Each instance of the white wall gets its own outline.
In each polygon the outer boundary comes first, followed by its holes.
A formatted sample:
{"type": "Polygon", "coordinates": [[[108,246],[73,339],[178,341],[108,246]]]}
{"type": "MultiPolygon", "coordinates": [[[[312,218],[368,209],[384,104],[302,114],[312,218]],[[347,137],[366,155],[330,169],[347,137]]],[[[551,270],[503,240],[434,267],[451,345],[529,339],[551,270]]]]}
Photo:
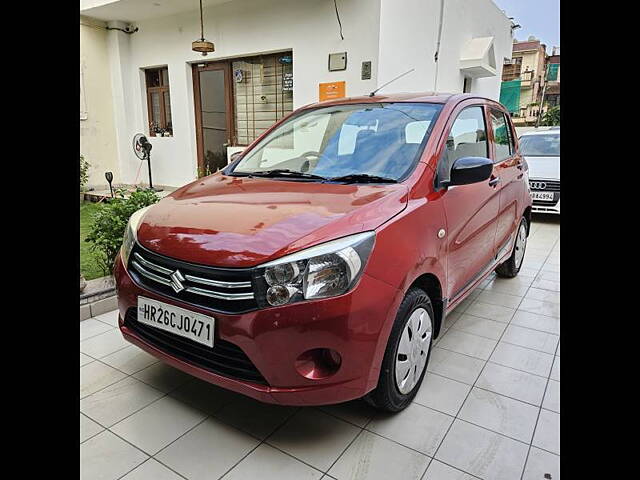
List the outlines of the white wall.
{"type": "Polygon", "coordinates": [[[441,92],[462,92],[464,77],[460,71],[460,58],[463,47],[471,38],[493,36],[496,61],[496,76],[472,80],[472,92],[498,100],[499,96],[503,57],[511,57],[512,40],[509,20],[491,0],[445,0],[439,58],[437,87],[435,83],[436,64],[434,60],[438,35],[438,27],[440,18],[441,0],[381,0],[379,65],[378,76],[381,84],[412,68],[417,70],[388,86],[389,91],[405,91],[410,92],[433,91],[434,87],[441,92]]]}
{"type": "MultiPolygon", "coordinates": [[[[216,51],[206,57],[191,51],[191,42],[200,36],[198,11],[138,23],[139,31],[132,35],[111,31],[113,51],[112,68],[123,70],[114,74],[121,77],[123,101],[115,97],[119,130],[120,163],[123,182],[134,183],[140,162],[133,154],[130,141],[136,132],[148,133],[146,103],[141,68],[168,65],[174,137],[151,137],[153,184],[179,186],[196,179],[197,165],[193,90],[190,63],[293,49],[294,93],[294,108],[318,101],[318,83],[346,80],[347,96],[365,94],[375,88],[378,50],[378,29],[379,15],[378,2],[371,0],[341,0],[339,6],[345,40],[340,39],[333,2],[329,0],[285,0],[266,2],[262,0],[240,0],[205,9],[205,37],[215,44],[216,51]],[[328,72],[328,53],[348,51],[347,71],[328,72]],[[372,61],[372,80],[360,81],[361,61],[372,61]]],[[[146,164],[137,179],[147,181],[146,164]]]]}
{"type": "Polygon", "coordinates": [[[80,120],[80,152],[90,164],[87,187],[105,187],[107,183],[104,176],[105,171],[113,171],[115,183],[120,181],[115,129],[114,124],[112,95],[109,71],[107,36],[104,24],[85,18],[81,18],[80,29],[80,64],[82,85],[81,90],[81,110],[83,101],[86,114],[86,118],[80,120]]]}
{"type": "Polygon", "coordinates": [[[414,67],[415,71],[399,79],[380,92],[424,92],[433,90],[434,74],[434,64],[433,60],[438,30],[439,0],[381,0],[380,15],[380,37],[378,71],[378,78],[381,85],[414,67]]]}
{"type": "MultiPolygon", "coordinates": [[[[205,9],[205,37],[215,43],[216,51],[205,57],[191,51],[191,42],[199,37],[199,12],[195,11],[138,22],[139,32],[130,35],[113,30],[108,33],[118,152],[121,178],[124,183],[147,182],[146,167],[134,156],[131,145],[133,135],[139,132],[148,133],[146,101],[142,68],[167,65],[169,69],[171,103],[174,137],[151,137],[154,184],[179,186],[196,179],[197,161],[193,90],[191,67],[192,63],[287,50],[293,50],[294,92],[294,108],[318,100],[318,83],[345,80],[347,97],[366,94],[381,84],[413,67],[417,70],[388,87],[388,92],[433,90],[435,69],[434,57],[441,0],[340,0],[338,4],[345,38],[341,40],[332,0],[235,0],[205,9]],[[347,71],[328,72],[328,53],[348,51],[347,71]],[[360,79],[362,61],[372,61],[372,79],[364,81],[360,79]]],[[[463,83],[459,62],[461,49],[472,37],[493,36],[498,73],[495,77],[473,80],[472,92],[499,99],[502,58],[511,56],[510,20],[489,0],[446,0],[439,66],[438,91],[461,92],[463,83]]]]}

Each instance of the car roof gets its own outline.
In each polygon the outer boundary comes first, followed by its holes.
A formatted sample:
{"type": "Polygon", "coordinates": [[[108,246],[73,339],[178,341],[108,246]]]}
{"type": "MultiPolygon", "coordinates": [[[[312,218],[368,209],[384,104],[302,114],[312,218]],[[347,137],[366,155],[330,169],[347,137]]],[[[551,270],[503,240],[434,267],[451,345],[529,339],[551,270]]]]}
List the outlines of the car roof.
{"type": "Polygon", "coordinates": [[[309,107],[355,104],[368,103],[393,102],[424,103],[435,103],[444,104],[451,101],[456,103],[468,98],[477,98],[497,103],[495,100],[475,95],[454,93],[438,92],[403,92],[399,93],[377,94],[372,97],[368,95],[349,97],[315,103],[305,106],[309,107]]]}
{"type": "Polygon", "coordinates": [[[552,128],[547,128],[540,130],[528,131],[521,134],[520,136],[544,135],[547,134],[559,134],[560,132],[560,128],[550,127],[552,128]]]}

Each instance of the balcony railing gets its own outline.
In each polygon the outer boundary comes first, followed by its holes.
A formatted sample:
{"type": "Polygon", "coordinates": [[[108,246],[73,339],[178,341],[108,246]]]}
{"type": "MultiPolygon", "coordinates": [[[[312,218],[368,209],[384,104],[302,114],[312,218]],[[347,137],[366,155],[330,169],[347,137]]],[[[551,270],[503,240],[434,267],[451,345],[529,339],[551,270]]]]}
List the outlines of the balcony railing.
{"type": "Polygon", "coordinates": [[[526,86],[531,85],[534,78],[534,71],[526,71],[522,72],[518,70],[519,71],[508,71],[505,69],[503,69],[502,81],[521,80],[522,86],[526,86]]]}

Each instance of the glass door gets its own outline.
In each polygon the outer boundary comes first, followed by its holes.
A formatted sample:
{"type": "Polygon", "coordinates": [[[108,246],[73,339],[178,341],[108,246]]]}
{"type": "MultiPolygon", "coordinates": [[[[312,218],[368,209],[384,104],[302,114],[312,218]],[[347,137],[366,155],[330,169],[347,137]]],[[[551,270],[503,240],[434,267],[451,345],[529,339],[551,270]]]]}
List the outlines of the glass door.
{"type": "Polygon", "coordinates": [[[233,144],[234,132],[231,90],[230,66],[228,62],[219,62],[210,64],[194,66],[194,87],[196,118],[196,131],[198,147],[198,176],[200,177],[214,173],[227,165],[227,147],[233,144]]]}

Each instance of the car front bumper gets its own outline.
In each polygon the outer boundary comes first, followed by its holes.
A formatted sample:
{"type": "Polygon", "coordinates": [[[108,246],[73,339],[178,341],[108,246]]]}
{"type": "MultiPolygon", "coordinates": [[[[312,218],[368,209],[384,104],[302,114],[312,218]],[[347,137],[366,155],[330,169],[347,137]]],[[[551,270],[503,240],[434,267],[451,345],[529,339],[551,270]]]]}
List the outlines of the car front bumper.
{"type": "Polygon", "coordinates": [[[264,402],[288,405],[318,405],[338,403],[361,397],[376,386],[388,336],[403,294],[388,284],[365,274],[351,292],[338,297],[256,310],[241,314],[225,314],[193,306],[142,288],[130,277],[118,255],[114,272],[118,292],[119,326],[125,339],[165,362],[187,373],[206,381],[264,402]],[[215,317],[215,338],[234,344],[242,350],[265,380],[264,385],[215,373],[169,352],[128,326],[125,320],[128,311],[137,307],[137,299],[140,295],[215,317]],[[333,375],[317,379],[307,378],[298,370],[300,356],[310,350],[320,348],[332,349],[340,354],[341,366],[333,375]]]}
{"type": "Polygon", "coordinates": [[[543,213],[560,214],[560,201],[559,198],[555,205],[544,205],[538,204],[534,201],[532,205],[532,212],[537,213],[543,213]]]}

